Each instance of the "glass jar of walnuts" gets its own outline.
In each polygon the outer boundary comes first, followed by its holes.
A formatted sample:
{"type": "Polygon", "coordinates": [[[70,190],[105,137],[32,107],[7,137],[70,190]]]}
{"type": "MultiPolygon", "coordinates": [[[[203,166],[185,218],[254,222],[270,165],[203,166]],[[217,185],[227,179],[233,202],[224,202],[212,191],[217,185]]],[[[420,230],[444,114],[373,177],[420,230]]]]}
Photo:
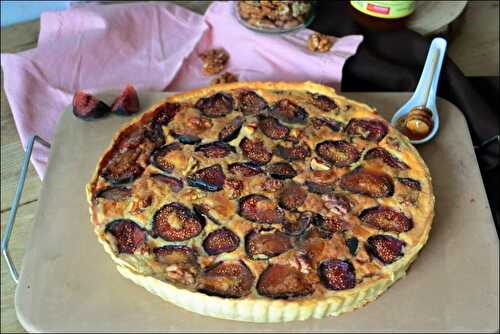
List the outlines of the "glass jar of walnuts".
{"type": "Polygon", "coordinates": [[[284,0],[280,1],[234,1],[235,14],[239,21],[246,27],[260,32],[277,33],[287,32],[299,29],[308,26],[314,18],[315,13],[314,9],[315,5],[315,1],[289,1],[284,0]]]}

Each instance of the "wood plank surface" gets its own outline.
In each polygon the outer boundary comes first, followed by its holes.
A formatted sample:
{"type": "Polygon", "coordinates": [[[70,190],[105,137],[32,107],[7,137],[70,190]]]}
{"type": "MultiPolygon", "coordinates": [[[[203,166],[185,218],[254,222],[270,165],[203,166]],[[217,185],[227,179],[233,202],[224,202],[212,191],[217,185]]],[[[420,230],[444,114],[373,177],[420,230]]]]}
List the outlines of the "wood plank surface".
{"type": "MultiPolygon", "coordinates": [[[[499,5],[498,1],[475,1],[469,3],[464,15],[453,26],[454,37],[449,46],[448,54],[467,75],[494,75],[498,76],[499,72],[499,22],[498,17],[499,5]]],[[[10,204],[15,191],[20,165],[24,154],[3,87],[3,75],[2,73],[1,108],[1,134],[0,138],[1,160],[1,225],[3,233],[10,208],[10,204]]],[[[41,183],[32,166],[30,167],[18,215],[11,242],[11,255],[19,267],[24,253],[24,246],[31,230],[31,223],[36,209],[41,183]]],[[[40,21],[36,20],[1,29],[1,52],[16,53],[35,47],[39,31],[40,21]]],[[[24,332],[17,320],[14,307],[14,294],[15,286],[10,277],[6,264],[2,258],[1,287],[1,332],[24,332]]],[[[203,13],[211,1],[173,1],[196,12],[203,13]]]]}

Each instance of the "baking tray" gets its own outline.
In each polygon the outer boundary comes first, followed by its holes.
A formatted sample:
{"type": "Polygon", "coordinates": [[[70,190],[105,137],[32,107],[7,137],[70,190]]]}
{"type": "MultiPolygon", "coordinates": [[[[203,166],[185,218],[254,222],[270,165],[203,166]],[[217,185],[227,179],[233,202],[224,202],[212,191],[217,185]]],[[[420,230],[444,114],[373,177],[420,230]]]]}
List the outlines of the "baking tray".
{"type": "MultiPolygon", "coordinates": [[[[43,332],[62,331],[161,331],[246,332],[419,331],[497,331],[499,327],[499,244],[466,122],[460,111],[446,100],[438,99],[438,106],[442,120],[440,132],[432,142],[418,147],[431,172],[436,199],[436,215],[428,243],[403,279],[398,282],[375,301],[356,311],[333,318],[273,324],[247,323],[206,317],[189,312],[164,301],[124,278],[117,271],[114,264],[97,241],[90,223],[84,188],[94,170],[98,158],[109,144],[115,131],[132,118],[113,116],[93,122],[86,122],[76,119],[68,108],[60,118],[51,150],[50,160],[42,189],[31,239],[28,243],[15,296],[16,311],[20,322],[29,331],[43,332]]],[[[346,96],[374,105],[386,119],[411,96],[407,93],[353,93],[346,96]]],[[[142,93],[139,98],[145,109],[167,93],[142,93]]],[[[102,99],[110,103],[114,94],[103,94],[102,99]]]]}

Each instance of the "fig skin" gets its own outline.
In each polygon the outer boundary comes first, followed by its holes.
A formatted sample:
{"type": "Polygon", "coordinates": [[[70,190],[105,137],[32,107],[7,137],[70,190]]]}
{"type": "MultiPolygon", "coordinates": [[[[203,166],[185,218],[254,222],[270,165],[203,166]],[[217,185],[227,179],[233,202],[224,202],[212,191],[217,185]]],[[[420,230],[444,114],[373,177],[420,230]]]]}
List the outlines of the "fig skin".
{"type": "Polygon", "coordinates": [[[267,102],[261,97],[252,91],[247,91],[240,93],[237,97],[237,106],[238,110],[247,115],[256,115],[269,109],[267,102]]]}
{"type": "Polygon", "coordinates": [[[204,97],[199,99],[195,104],[195,108],[199,109],[203,115],[212,118],[218,118],[223,117],[227,115],[232,112],[233,108],[233,97],[226,93],[222,93],[220,92],[215,94],[208,97],[204,97]]]}
{"type": "Polygon", "coordinates": [[[280,144],[278,144],[273,150],[274,154],[284,159],[289,161],[300,160],[304,160],[311,155],[311,151],[308,146],[304,144],[300,144],[290,147],[286,147],[280,144]]]}
{"type": "Polygon", "coordinates": [[[127,219],[118,219],[111,222],[106,225],[105,232],[109,233],[115,237],[119,254],[132,254],[138,249],[145,244],[146,240],[146,233],[138,224],[131,220],[127,219]]]}
{"type": "Polygon", "coordinates": [[[239,145],[244,157],[250,160],[254,163],[258,165],[264,165],[270,162],[272,158],[272,153],[268,151],[261,140],[257,139],[251,140],[246,137],[241,140],[239,145]]]}
{"type": "Polygon", "coordinates": [[[233,232],[227,228],[223,228],[210,232],[204,240],[203,243],[203,247],[206,253],[211,256],[216,255],[223,253],[228,253],[233,251],[237,249],[240,242],[240,238],[233,232]]]}
{"type": "Polygon", "coordinates": [[[392,177],[383,172],[367,169],[362,167],[358,167],[352,171],[342,176],[340,180],[340,186],[343,190],[368,196],[374,198],[391,197],[394,193],[394,183],[392,177]]]}
{"type": "Polygon", "coordinates": [[[199,278],[198,285],[198,291],[202,292],[208,295],[216,296],[226,298],[240,298],[248,295],[251,291],[255,277],[243,261],[222,261],[214,264],[206,269],[199,278]]]}
{"type": "Polygon", "coordinates": [[[334,259],[328,259],[322,261],[318,269],[320,278],[321,281],[326,288],[330,290],[342,290],[351,289],[355,287],[356,283],[355,270],[351,262],[334,259]]]}
{"type": "Polygon", "coordinates": [[[398,239],[389,235],[380,234],[378,235],[373,235],[368,238],[366,243],[365,248],[369,254],[376,258],[386,265],[390,264],[400,259],[404,254],[403,249],[406,244],[405,242],[398,239]]]}
{"type": "Polygon", "coordinates": [[[317,144],[315,150],[316,154],[322,159],[332,164],[337,167],[346,167],[354,163],[359,160],[360,154],[356,147],[344,140],[338,140],[336,141],[328,140],[317,144]]]}
{"type": "Polygon", "coordinates": [[[129,116],[139,112],[140,106],[138,95],[136,89],[131,85],[127,85],[121,93],[113,102],[111,106],[111,112],[120,115],[125,116],[129,116]]]}
{"type": "Polygon", "coordinates": [[[349,135],[354,136],[358,136],[368,141],[379,142],[386,136],[389,130],[387,126],[384,122],[380,120],[370,119],[351,119],[348,124],[345,130],[349,135]]]}
{"type": "Polygon", "coordinates": [[[250,221],[255,223],[268,224],[281,224],[284,219],[284,211],[280,208],[268,198],[265,196],[257,194],[250,194],[239,199],[239,205],[238,214],[242,217],[250,221]]]}
{"type": "Polygon", "coordinates": [[[111,110],[109,106],[94,96],[83,91],[77,91],[73,98],[73,112],[74,116],[84,120],[88,121],[104,117],[105,116],[110,113],[111,110]]]}
{"type": "Polygon", "coordinates": [[[237,138],[244,123],[244,118],[241,116],[236,116],[231,122],[224,126],[224,128],[219,132],[218,137],[219,141],[229,142],[237,138]]]}
{"type": "Polygon", "coordinates": [[[216,192],[222,190],[224,185],[225,180],[225,176],[221,166],[217,164],[198,170],[186,178],[189,186],[198,188],[205,191],[212,192],[216,192]]]}
{"type": "Polygon", "coordinates": [[[292,241],[285,233],[276,230],[274,231],[265,230],[259,231],[254,229],[247,234],[245,238],[245,250],[249,257],[254,260],[265,259],[277,256],[293,248],[292,241]]]}
{"type": "Polygon", "coordinates": [[[413,221],[404,214],[389,207],[385,206],[377,206],[375,207],[367,208],[360,213],[359,218],[362,222],[370,226],[387,232],[389,231],[399,233],[406,232],[413,228],[413,221]]]}

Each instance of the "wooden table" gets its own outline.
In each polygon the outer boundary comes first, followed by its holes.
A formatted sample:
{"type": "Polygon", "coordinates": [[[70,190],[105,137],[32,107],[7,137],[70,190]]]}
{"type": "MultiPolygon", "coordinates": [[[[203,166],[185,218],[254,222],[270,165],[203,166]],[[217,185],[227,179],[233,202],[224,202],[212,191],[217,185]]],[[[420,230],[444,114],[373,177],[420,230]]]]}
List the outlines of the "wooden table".
{"type": "MultiPolygon", "coordinates": [[[[499,76],[499,62],[498,58],[499,48],[499,21],[498,17],[499,5],[497,1],[477,1],[471,2],[461,18],[456,22],[459,26],[453,29],[456,34],[449,46],[448,54],[468,76],[499,76]]],[[[24,153],[4,91],[2,74],[1,111],[1,221],[2,236],[10,209],[10,204],[14,195],[21,161],[24,153]]],[[[10,245],[11,255],[16,264],[20,267],[24,252],[24,247],[32,228],[32,222],[36,209],[41,183],[33,168],[30,166],[10,245]]],[[[40,21],[36,20],[31,22],[19,24],[6,28],[1,28],[1,52],[15,53],[36,47],[40,21]]],[[[25,332],[16,317],[14,303],[14,295],[15,287],[3,258],[1,259],[1,332],[25,332]]],[[[210,1],[175,1],[199,13],[203,13],[210,1]]]]}

